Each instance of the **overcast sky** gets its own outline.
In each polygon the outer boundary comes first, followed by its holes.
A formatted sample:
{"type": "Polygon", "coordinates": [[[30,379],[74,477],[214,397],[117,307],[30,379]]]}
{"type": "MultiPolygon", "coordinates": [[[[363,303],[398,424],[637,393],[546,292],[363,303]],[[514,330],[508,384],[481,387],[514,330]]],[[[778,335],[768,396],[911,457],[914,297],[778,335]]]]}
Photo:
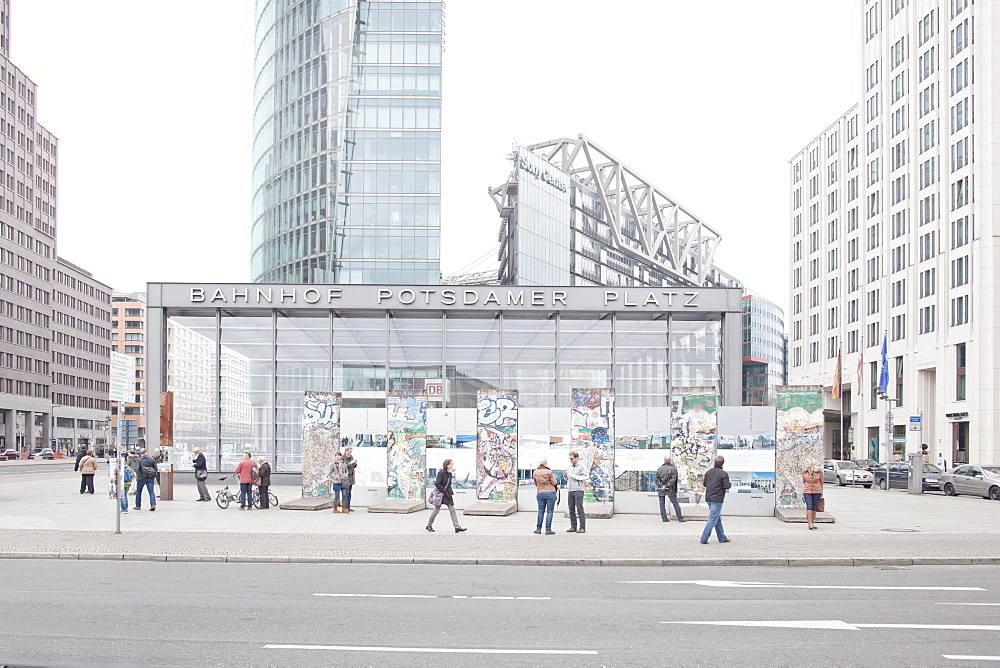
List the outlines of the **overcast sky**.
{"type": "MultiPolygon", "coordinates": [[[[444,74],[442,270],[448,276],[495,249],[499,218],[486,190],[507,179],[511,146],[585,134],[724,235],[715,263],[765,297],[787,306],[788,160],[858,100],[860,71],[860,0],[717,0],[711,3],[670,0],[633,0],[621,3],[586,0],[453,0],[447,3],[444,74]]],[[[173,0],[169,3],[128,0],[12,0],[12,61],[39,85],[37,119],[60,138],[59,207],[59,254],[119,290],[144,291],[146,281],[249,281],[250,171],[253,0],[173,0]]]]}

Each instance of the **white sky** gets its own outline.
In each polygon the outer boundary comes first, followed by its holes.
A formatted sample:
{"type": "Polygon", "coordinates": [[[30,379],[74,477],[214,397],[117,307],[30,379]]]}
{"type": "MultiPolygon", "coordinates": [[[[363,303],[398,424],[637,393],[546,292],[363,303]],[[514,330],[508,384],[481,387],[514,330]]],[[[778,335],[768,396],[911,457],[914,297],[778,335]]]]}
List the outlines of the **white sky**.
{"type": "MultiPolygon", "coordinates": [[[[787,306],[788,160],[857,101],[860,83],[860,2],[856,0],[716,0],[710,3],[675,0],[543,0],[452,0],[447,3],[444,79],[442,270],[453,274],[495,247],[499,220],[486,189],[507,179],[511,146],[585,134],[723,234],[715,263],[767,298],[787,306]]],[[[59,254],[119,290],[144,290],[146,281],[248,281],[249,265],[253,0],[173,0],[168,3],[128,0],[13,0],[11,60],[38,84],[38,120],[60,138],[59,254]]]]}

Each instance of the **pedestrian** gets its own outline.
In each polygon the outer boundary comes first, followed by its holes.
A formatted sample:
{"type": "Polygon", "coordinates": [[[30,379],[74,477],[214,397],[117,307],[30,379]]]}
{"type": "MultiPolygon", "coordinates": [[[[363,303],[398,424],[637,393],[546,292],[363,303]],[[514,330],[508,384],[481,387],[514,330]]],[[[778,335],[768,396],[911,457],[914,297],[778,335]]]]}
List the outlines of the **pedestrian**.
{"type": "MultiPolygon", "coordinates": [[[[139,457],[135,450],[136,449],[128,449],[128,455],[126,461],[126,465],[130,467],[135,474],[138,475],[139,467],[138,461],[139,457]]],[[[137,489],[129,490],[132,494],[136,493],[137,489]]]]}
{"type": "Polygon", "coordinates": [[[345,450],[345,454],[343,460],[347,468],[348,476],[344,490],[344,512],[354,512],[351,507],[352,494],[352,490],[355,483],[355,470],[358,466],[358,462],[353,456],[353,447],[349,446],[345,450]]]}
{"type": "Polygon", "coordinates": [[[330,465],[328,469],[328,479],[334,497],[333,510],[334,513],[341,513],[340,508],[344,492],[344,487],[348,480],[348,470],[346,465],[343,460],[343,454],[337,451],[334,456],[334,460],[330,465]]]}
{"type": "Polygon", "coordinates": [[[802,474],[803,488],[803,497],[806,507],[806,517],[809,530],[816,529],[815,523],[815,519],[819,503],[823,496],[823,474],[820,465],[815,458],[810,458],[805,461],[805,469],[802,474]]]}
{"type": "Polygon", "coordinates": [[[568,499],[571,527],[566,531],[572,533],[585,533],[586,516],[583,508],[584,483],[588,478],[588,473],[585,466],[581,463],[578,451],[570,451],[569,456],[572,467],[566,472],[567,480],[568,499]]]}
{"type": "Polygon", "coordinates": [[[138,470],[136,471],[137,485],[134,510],[141,510],[141,502],[143,489],[147,490],[150,507],[150,511],[155,511],[156,507],[156,498],[154,492],[154,483],[157,473],[155,459],[147,454],[146,449],[142,448],[140,452],[137,463],[138,470]]]}
{"type": "Polygon", "coordinates": [[[252,485],[254,481],[254,477],[258,470],[256,465],[252,458],[251,452],[246,451],[243,460],[238,463],[234,470],[235,473],[239,475],[240,487],[239,499],[240,501],[240,510],[252,510],[252,485]]]}
{"type": "Polygon", "coordinates": [[[723,470],[724,458],[720,455],[715,458],[714,467],[705,472],[703,479],[703,485],[705,489],[705,500],[709,507],[709,517],[700,540],[700,544],[706,544],[714,528],[720,543],[732,542],[730,538],[726,537],[721,517],[721,512],[727,490],[732,486],[728,474],[723,470]]]}
{"type": "Polygon", "coordinates": [[[79,471],[80,461],[86,456],[86,452],[84,448],[80,448],[77,452],[75,462],[74,471],[79,471]]]}
{"type": "Polygon", "coordinates": [[[679,522],[687,521],[682,516],[680,505],[677,500],[678,472],[672,461],[672,455],[668,454],[664,457],[663,464],[657,470],[655,475],[661,519],[664,522],[669,522],[669,512],[664,503],[668,497],[679,522]]]}
{"type": "Polygon", "coordinates": [[[81,477],[80,494],[89,493],[94,495],[94,478],[97,467],[97,459],[93,457],[93,450],[86,450],[79,463],[79,469],[81,473],[81,477]]]}
{"type": "Polygon", "coordinates": [[[545,519],[545,535],[555,535],[551,528],[554,510],[556,503],[558,482],[553,472],[548,468],[546,459],[541,459],[533,475],[533,480],[536,486],[536,499],[538,511],[535,534],[541,534],[543,519],[545,519]]]}
{"type": "MultiPolygon", "coordinates": [[[[153,458],[157,465],[156,480],[156,484],[159,488],[160,484],[160,479],[159,464],[165,461],[165,458],[160,449],[156,448],[153,452],[153,458]]],[[[162,496],[162,489],[161,494],[162,496]]]]}
{"type": "Polygon", "coordinates": [[[269,489],[270,483],[271,467],[264,457],[258,457],[258,478],[257,483],[259,486],[260,509],[269,509],[269,489]]]}
{"type": "Polygon", "coordinates": [[[199,496],[197,502],[208,502],[212,500],[207,486],[207,479],[208,475],[206,458],[202,453],[200,447],[195,447],[193,451],[195,455],[193,461],[194,475],[199,496]]]}
{"type": "Polygon", "coordinates": [[[453,463],[453,459],[446,459],[442,467],[438,472],[435,482],[435,490],[441,493],[441,504],[436,506],[429,519],[426,528],[427,531],[434,533],[433,524],[442,506],[447,506],[449,510],[454,527],[456,533],[466,532],[467,528],[461,527],[456,513],[454,507],[453,490],[452,486],[453,472],[452,474],[453,463]]]}
{"type": "Polygon", "coordinates": [[[127,497],[130,491],[132,483],[135,478],[135,473],[128,465],[124,458],[122,461],[122,479],[123,491],[120,501],[122,513],[128,513],[128,501],[127,497]]]}

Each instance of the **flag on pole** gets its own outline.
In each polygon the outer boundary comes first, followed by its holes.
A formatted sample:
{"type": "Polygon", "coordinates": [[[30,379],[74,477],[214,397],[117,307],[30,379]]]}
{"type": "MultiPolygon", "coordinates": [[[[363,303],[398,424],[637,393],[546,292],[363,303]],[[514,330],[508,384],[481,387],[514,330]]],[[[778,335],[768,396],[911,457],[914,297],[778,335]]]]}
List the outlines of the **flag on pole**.
{"type": "Polygon", "coordinates": [[[838,355],[833,379],[831,395],[833,399],[840,399],[842,391],[841,384],[841,352],[838,348],[838,355]]]}
{"type": "Polygon", "coordinates": [[[883,342],[881,350],[881,362],[879,382],[879,386],[880,391],[887,392],[889,373],[887,355],[887,336],[884,334],[883,342]]]}
{"type": "Polygon", "coordinates": [[[859,359],[857,367],[857,386],[856,393],[858,397],[863,396],[863,353],[859,354],[859,359]]]}

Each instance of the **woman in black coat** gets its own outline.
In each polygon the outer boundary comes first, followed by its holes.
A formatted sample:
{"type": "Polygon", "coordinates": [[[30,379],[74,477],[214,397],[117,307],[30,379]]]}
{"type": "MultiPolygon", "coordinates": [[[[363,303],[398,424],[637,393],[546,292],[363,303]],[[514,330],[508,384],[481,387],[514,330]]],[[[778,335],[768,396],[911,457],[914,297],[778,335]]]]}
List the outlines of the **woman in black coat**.
{"type": "Polygon", "coordinates": [[[261,457],[258,460],[258,482],[260,489],[260,509],[269,509],[269,492],[271,469],[270,465],[266,462],[265,458],[261,457]]]}
{"type": "Polygon", "coordinates": [[[452,483],[452,475],[453,459],[446,459],[442,467],[438,472],[435,483],[435,490],[441,493],[441,503],[435,507],[429,519],[426,530],[434,533],[433,524],[442,506],[447,506],[450,512],[451,517],[456,533],[465,532],[466,528],[460,526],[454,506],[452,483]]]}

